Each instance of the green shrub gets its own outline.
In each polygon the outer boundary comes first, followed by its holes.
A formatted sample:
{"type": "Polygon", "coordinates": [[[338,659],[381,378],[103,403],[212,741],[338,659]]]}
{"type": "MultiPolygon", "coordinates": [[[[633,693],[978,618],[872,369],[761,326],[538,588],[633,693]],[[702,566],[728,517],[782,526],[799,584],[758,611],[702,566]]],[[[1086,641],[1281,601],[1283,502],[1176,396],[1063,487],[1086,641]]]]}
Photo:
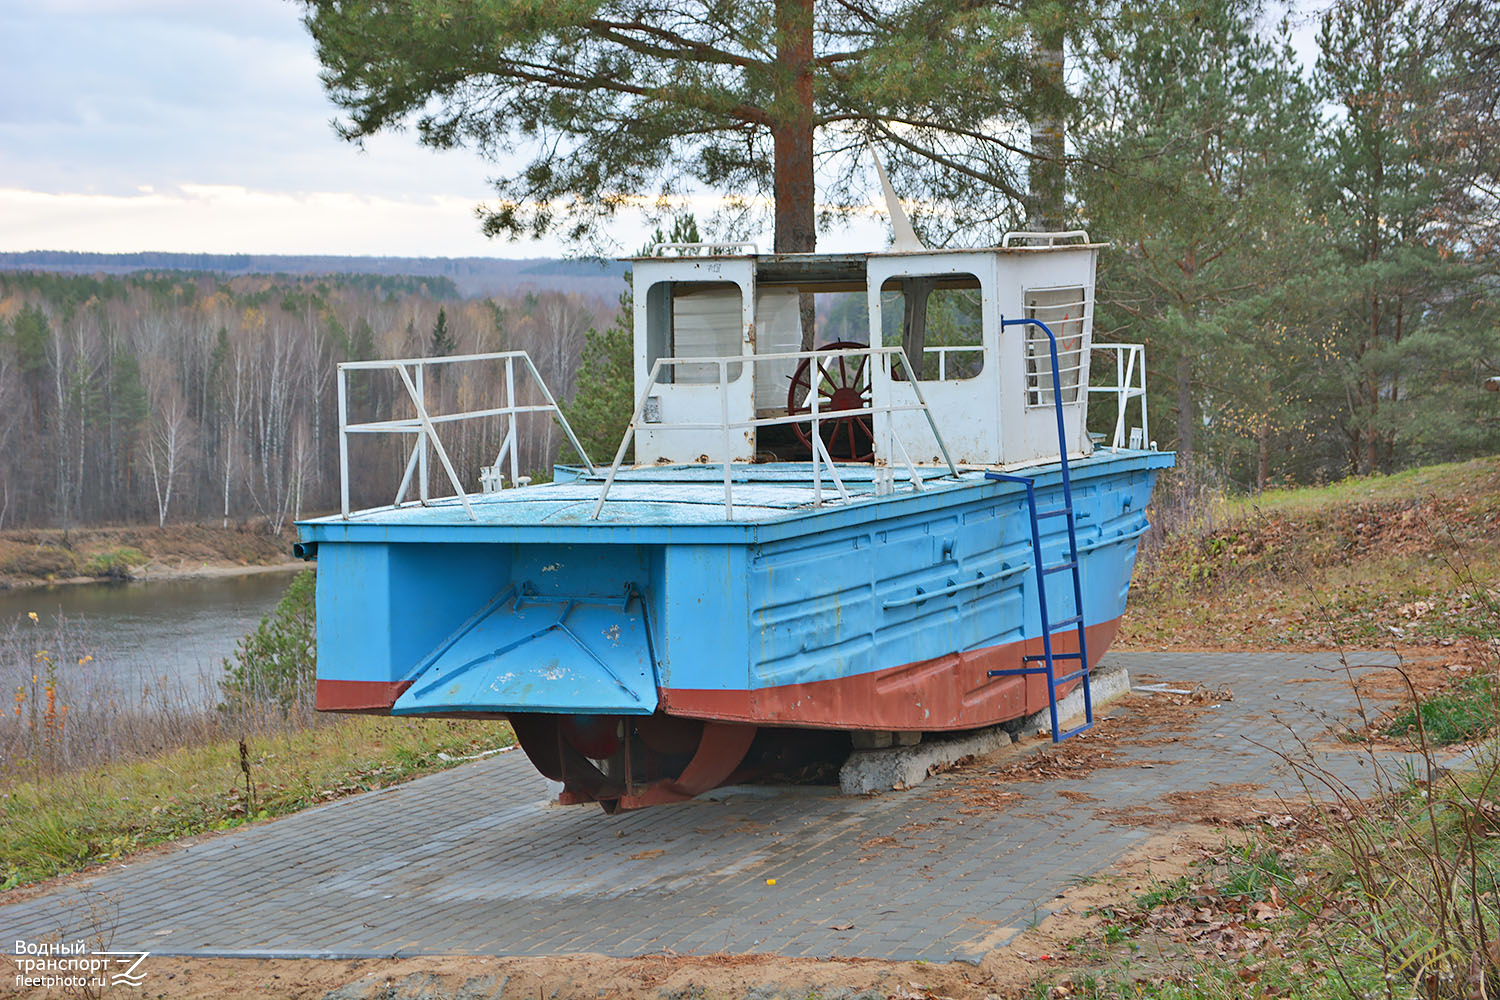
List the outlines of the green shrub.
{"type": "Polygon", "coordinates": [[[99,577],[115,580],[128,580],[133,578],[131,568],[142,565],[148,561],[143,552],[136,547],[126,546],[96,554],[85,565],[83,569],[84,575],[99,577]]]}
{"type": "Polygon", "coordinates": [[[306,570],[296,576],[277,605],[252,632],[240,639],[233,659],[224,661],[226,675],[220,684],[230,706],[252,703],[277,705],[284,709],[310,705],[313,700],[316,667],[314,594],[315,579],[313,570],[306,570]]]}

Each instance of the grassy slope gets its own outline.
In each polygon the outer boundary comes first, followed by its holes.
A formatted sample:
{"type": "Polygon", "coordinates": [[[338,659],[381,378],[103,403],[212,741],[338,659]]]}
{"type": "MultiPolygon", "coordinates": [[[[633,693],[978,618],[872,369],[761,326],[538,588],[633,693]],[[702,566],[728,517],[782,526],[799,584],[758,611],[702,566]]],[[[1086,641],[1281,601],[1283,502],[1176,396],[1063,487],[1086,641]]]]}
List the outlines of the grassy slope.
{"type": "Polygon", "coordinates": [[[1219,832],[1221,844],[1198,843],[1189,873],[1172,881],[1114,882],[1109,900],[1090,912],[1096,924],[1068,945],[1070,970],[1039,979],[1030,995],[1051,1000],[1233,1000],[1294,997],[1303,1000],[1346,1000],[1350,997],[1430,997],[1451,1000],[1495,995],[1493,985],[1500,976],[1500,912],[1496,906],[1496,872],[1500,870],[1500,811],[1490,797],[1500,778],[1500,760],[1490,754],[1459,770],[1421,766],[1410,782],[1380,796],[1332,795],[1314,779],[1321,801],[1287,802],[1287,814],[1253,813],[1219,832]]]}
{"type": "Polygon", "coordinates": [[[1330,645],[1336,641],[1358,644],[1442,644],[1494,639],[1490,606],[1500,571],[1500,456],[1460,463],[1425,467],[1390,476],[1350,479],[1327,487],[1268,492],[1253,500],[1217,502],[1154,551],[1143,552],[1120,642],[1134,648],[1298,647],[1330,645]]]}
{"type": "Polygon", "coordinates": [[[499,722],[395,719],[352,717],[308,729],[247,738],[254,805],[247,806],[238,742],[228,741],[170,751],[147,759],[123,762],[68,774],[0,786],[0,890],[119,858],[154,844],[286,814],[314,805],[452,766],[458,758],[515,743],[507,724],[499,722]]]}

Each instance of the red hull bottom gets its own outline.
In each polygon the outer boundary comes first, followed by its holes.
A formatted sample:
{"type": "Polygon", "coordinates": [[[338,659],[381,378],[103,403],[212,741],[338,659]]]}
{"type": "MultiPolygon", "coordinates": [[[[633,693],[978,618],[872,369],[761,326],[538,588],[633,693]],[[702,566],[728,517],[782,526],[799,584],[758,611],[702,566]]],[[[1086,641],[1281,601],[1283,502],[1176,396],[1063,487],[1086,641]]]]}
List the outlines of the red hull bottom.
{"type": "MultiPolygon", "coordinates": [[[[979,728],[1030,715],[1048,707],[1047,685],[1042,675],[989,678],[988,671],[1022,668],[1025,656],[1043,654],[1042,640],[1034,639],[943,656],[853,677],[751,690],[660,689],[659,710],[669,715],[764,725],[857,730],[917,731],[947,731],[979,728]]],[[[1087,627],[1091,667],[1111,644],[1119,629],[1119,618],[1087,627]]],[[[1077,652],[1073,632],[1053,635],[1054,653],[1077,652]]],[[[1059,672],[1068,672],[1071,661],[1064,661],[1059,672]]]]}

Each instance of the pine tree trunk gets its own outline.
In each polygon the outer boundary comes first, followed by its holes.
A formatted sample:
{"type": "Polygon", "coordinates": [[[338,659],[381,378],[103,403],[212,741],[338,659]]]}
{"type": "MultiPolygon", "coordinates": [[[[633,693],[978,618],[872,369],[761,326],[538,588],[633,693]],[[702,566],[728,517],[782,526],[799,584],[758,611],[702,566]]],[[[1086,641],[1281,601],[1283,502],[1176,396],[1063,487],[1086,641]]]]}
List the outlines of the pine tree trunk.
{"type": "Polygon", "coordinates": [[[1179,357],[1177,365],[1177,450],[1181,458],[1185,460],[1193,454],[1193,410],[1192,387],[1192,361],[1190,355],[1184,353],[1179,357]]]}
{"type": "MultiPolygon", "coordinates": [[[[784,77],[774,106],[778,119],[772,127],[774,154],[773,183],[775,223],[773,249],[778,253],[809,252],[816,250],[815,188],[813,162],[813,0],[775,0],[777,60],[784,77]]],[[[815,305],[812,295],[799,295],[801,350],[813,350],[815,343],[815,305]]]]}
{"type": "Polygon", "coordinates": [[[816,249],[815,197],[813,158],[814,115],[813,102],[813,0],[775,0],[777,60],[784,76],[778,84],[786,89],[776,95],[773,124],[775,229],[774,248],[776,252],[810,252],[816,249]]]}

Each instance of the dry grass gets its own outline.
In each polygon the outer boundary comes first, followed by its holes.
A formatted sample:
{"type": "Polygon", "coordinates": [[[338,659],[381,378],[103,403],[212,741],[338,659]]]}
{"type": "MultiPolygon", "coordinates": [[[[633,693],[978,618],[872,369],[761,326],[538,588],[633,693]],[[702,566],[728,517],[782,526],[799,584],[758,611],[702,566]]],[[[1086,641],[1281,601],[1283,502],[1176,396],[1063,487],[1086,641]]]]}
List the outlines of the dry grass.
{"type": "Polygon", "coordinates": [[[246,704],[230,714],[218,709],[218,676],[203,673],[194,684],[151,684],[138,689],[126,688],[115,674],[113,664],[82,622],[63,618],[45,627],[35,618],[22,617],[0,632],[0,681],[7,696],[0,717],[0,786],[108,763],[141,758],[173,748],[208,743],[236,733],[300,729],[316,722],[308,706],[287,710],[246,704]]]}
{"type": "Polygon", "coordinates": [[[1322,488],[1268,493],[1254,499],[1231,500],[1200,482],[1169,488],[1161,512],[1153,506],[1153,518],[1170,526],[1158,545],[1144,547],[1120,642],[1139,648],[1272,647],[1329,647],[1339,643],[1465,646],[1497,639],[1488,606],[1496,594],[1463,581],[1500,579],[1500,457],[1414,470],[1394,476],[1353,479],[1322,488]]]}

